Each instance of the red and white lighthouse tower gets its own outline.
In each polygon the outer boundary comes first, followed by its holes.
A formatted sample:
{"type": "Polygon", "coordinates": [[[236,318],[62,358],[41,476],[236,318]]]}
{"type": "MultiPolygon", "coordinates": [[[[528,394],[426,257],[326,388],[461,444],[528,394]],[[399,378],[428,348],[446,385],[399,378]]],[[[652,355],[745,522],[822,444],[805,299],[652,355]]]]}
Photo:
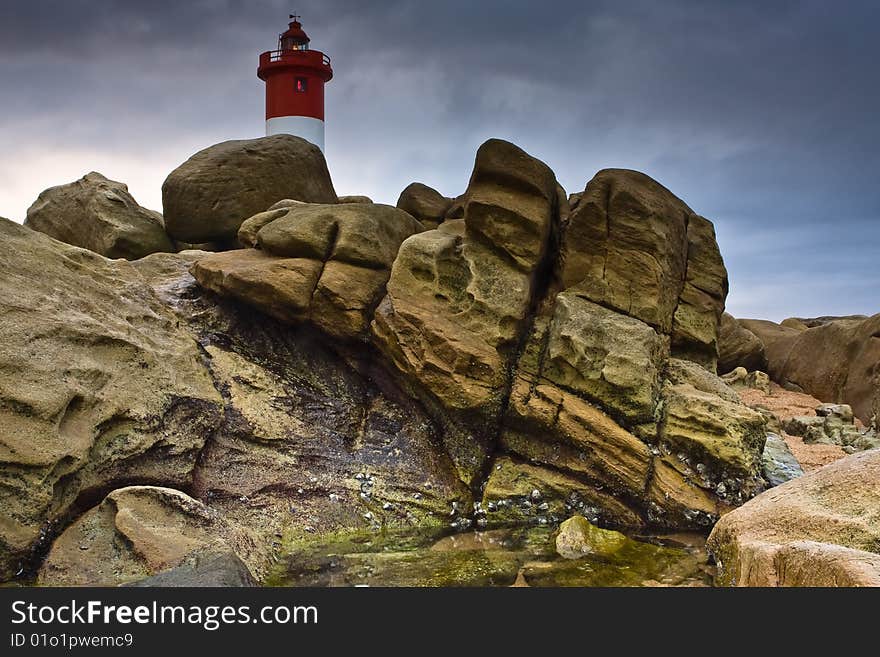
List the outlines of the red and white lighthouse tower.
{"type": "Polygon", "coordinates": [[[292,15],[288,30],[279,36],[278,50],[261,53],[257,76],[266,83],[266,135],[291,134],[301,137],[315,144],[324,151],[324,86],[333,76],[329,57],[322,52],[309,49],[310,39],[303,30],[298,16],[292,15]]]}

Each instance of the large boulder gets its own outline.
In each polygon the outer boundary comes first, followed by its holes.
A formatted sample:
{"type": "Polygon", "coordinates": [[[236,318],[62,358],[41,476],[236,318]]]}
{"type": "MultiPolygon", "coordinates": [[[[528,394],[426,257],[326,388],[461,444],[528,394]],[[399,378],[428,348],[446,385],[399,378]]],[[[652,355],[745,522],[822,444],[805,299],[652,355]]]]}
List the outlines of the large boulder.
{"type": "Polygon", "coordinates": [[[38,576],[38,585],[61,586],[116,586],[140,581],[185,564],[188,558],[209,554],[249,553],[253,541],[215,510],[179,491],[167,488],[144,486],[135,486],[114,490],[97,506],[84,513],[55,540],[38,576]]]}
{"type": "Polygon", "coordinates": [[[233,297],[251,305],[278,319],[291,323],[309,321],[333,337],[350,340],[365,333],[372,318],[372,312],[381,299],[400,245],[408,237],[422,230],[421,225],[408,214],[396,208],[379,204],[297,204],[290,207],[267,211],[252,217],[242,225],[238,239],[257,248],[232,251],[205,258],[194,265],[193,274],[202,285],[220,294],[233,297]]]}
{"type": "Polygon", "coordinates": [[[723,313],[720,325],[718,343],[718,373],[728,373],[741,366],[748,371],[760,371],[765,372],[768,368],[767,359],[763,342],[751,331],[740,324],[738,320],[728,313],[723,313]]]}
{"type": "Polygon", "coordinates": [[[472,484],[485,464],[509,387],[509,372],[518,346],[527,333],[531,308],[544,284],[536,272],[547,264],[551,234],[558,230],[557,183],[551,169],[508,142],[490,140],[479,148],[467,193],[463,220],[446,220],[438,229],[418,234],[404,242],[393,267],[385,298],[376,310],[373,326],[374,342],[428,405],[438,405],[458,418],[456,429],[447,432],[447,446],[464,479],[472,484]]]}
{"type": "Polygon", "coordinates": [[[415,182],[405,188],[398,198],[397,207],[409,213],[428,228],[434,228],[445,220],[447,213],[452,206],[453,199],[442,196],[438,191],[421,183],[415,182]]]}
{"type": "Polygon", "coordinates": [[[128,482],[154,482],[175,487],[189,487],[199,452],[220,423],[222,404],[194,339],[180,328],[178,320],[160,301],[129,262],[108,260],[94,253],[62,243],[14,223],[0,219],[0,246],[4,255],[0,262],[0,580],[24,566],[31,550],[86,499],[128,482]]]}
{"type": "Polygon", "coordinates": [[[165,222],[168,233],[177,240],[193,243],[234,240],[243,220],[267,209],[279,200],[292,199],[313,203],[336,203],[337,199],[323,155],[318,147],[298,137],[282,134],[258,139],[229,141],[212,146],[195,154],[171,173],[165,181],[162,188],[165,222]]]}
{"type": "Polygon", "coordinates": [[[880,450],[873,450],[848,457],[767,491],[721,519],[710,534],[708,545],[718,563],[718,582],[727,585],[750,586],[880,586],[880,485],[880,450]]]}
{"type": "Polygon", "coordinates": [[[25,225],[63,242],[93,251],[109,258],[137,259],[156,252],[170,252],[175,250],[165,230],[162,215],[138,205],[125,184],[111,180],[96,172],[91,172],[75,182],[50,188],[42,192],[28,210],[25,225]]]}
{"type": "Polygon", "coordinates": [[[880,428],[880,337],[880,314],[865,318],[824,318],[809,321],[808,328],[799,330],[760,320],[740,320],[742,324],[758,336],[765,345],[768,361],[768,370],[772,379],[782,386],[807,393],[823,401],[849,404],[857,416],[866,424],[874,422],[876,428],[880,428]]]}

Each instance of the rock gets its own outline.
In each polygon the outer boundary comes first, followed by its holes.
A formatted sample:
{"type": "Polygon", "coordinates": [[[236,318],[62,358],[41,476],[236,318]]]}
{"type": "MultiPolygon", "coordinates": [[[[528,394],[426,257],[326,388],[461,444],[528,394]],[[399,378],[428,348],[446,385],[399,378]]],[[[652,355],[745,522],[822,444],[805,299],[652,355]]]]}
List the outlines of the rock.
{"type": "Polygon", "coordinates": [[[661,185],[643,174],[633,171],[609,169],[601,171],[588,183],[577,209],[572,213],[564,247],[564,266],[562,277],[564,286],[594,302],[627,314],[666,334],[672,332],[673,318],[686,277],[688,243],[687,224],[693,212],[661,185]]]}
{"type": "Polygon", "coordinates": [[[339,205],[297,204],[255,215],[245,222],[238,233],[240,242],[260,248],[232,251],[201,260],[194,265],[193,274],[199,282],[212,291],[239,299],[280,320],[292,323],[309,321],[334,337],[351,340],[365,333],[372,318],[373,310],[384,294],[392,263],[403,240],[423,229],[411,216],[395,208],[378,204],[351,204],[339,205]]]}
{"type": "Polygon", "coordinates": [[[866,319],[848,319],[831,321],[797,333],[791,342],[787,358],[776,366],[775,380],[783,385],[787,383],[795,384],[819,399],[828,402],[845,403],[851,406],[854,414],[866,424],[870,424],[880,408],[880,314],[866,319]]]}
{"type": "Polygon", "coordinates": [[[38,584],[45,586],[114,586],[140,581],[181,565],[188,558],[200,553],[248,551],[248,540],[236,528],[228,524],[219,513],[179,491],[161,487],[135,486],[114,490],[98,505],[81,516],[56,539],[39,573],[38,584]]]}
{"type": "Polygon", "coordinates": [[[405,188],[398,198],[397,207],[413,216],[428,228],[434,228],[445,220],[447,213],[453,205],[453,199],[445,197],[435,190],[421,183],[415,182],[405,188]]]}
{"type": "Polygon", "coordinates": [[[0,580],[19,570],[39,541],[51,536],[56,522],[64,518],[78,501],[131,481],[152,482],[183,488],[190,485],[198,454],[221,420],[222,406],[195,340],[178,326],[178,320],[161,302],[130,262],[108,260],[91,252],[70,246],[11,222],[0,220],[0,242],[4,256],[0,261],[0,487],[0,580]]]}
{"type": "Polygon", "coordinates": [[[745,367],[737,367],[726,374],[722,375],[721,378],[727,385],[733,388],[741,389],[750,387],[747,382],[749,374],[745,367]]]}
{"type": "Polygon", "coordinates": [[[780,325],[785,327],[792,328],[800,331],[805,330],[810,327],[800,319],[794,318],[787,318],[780,323],[780,325]]]}
{"type": "Polygon", "coordinates": [[[770,392],[770,381],[769,377],[766,373],[759,371],[748,372],[742,367],[738,367],[721,378],[726,384],[734,388],[741,389],[748,388],[760,390],[768,395],[770,392]]]}
{"type": "Polygon", "coordinates": [[[854,423],[854,416],[852,408],[847,404],[834,404],[824,403],[815,408],[815,412],[818,417],[827,417],[836,418],[845,423],[854,423]]]}
{"type": "Polygon", "coordinates": [[[757,368],[768,373],[773,381],[781,382],[781,369],[786,361],[790,352],[793,340],[802,331],[789,327],[784,327],[767,320],[747,319],[736,320],[741,327],[749,331],[759,339],[763,345],[767,363],[766,368],[757,368]]]}
{"type": "Polygon", "coordinates": [[[230,551],[220,552],[194,553],[181,564],[152,576],[129,584],[126,586],[139,587],[197,587],[201,588],[212,587],[255,587],[259,584],[239,557],[230,551]]]}
{"type": "Polygon", "coordinates": [[[187,242],[233,241],[244,220],[268,208],[280,200],[294,199],[311,203],[336,203],[337,199],[323,155],[317,147],[298,137],[287,135],[275,135],[259,139],[222,142],[196,153],[169,175],[162,188],[166,228],[169,234],[176,239],[187,242]]]}
{"type": "Polygon", "coordinates": [[[687,258],[685,282],[673,316],[672,353],[677,357],[700,363],[714,373],[717,367],[719,327],[729,287],[727,273],[716,239],[713,223],[702,217],[694,214],[687,218],[687,258]]]}
{"type": "Polygon", "coordinates": [[[743,327],[731,314],[723,313],[721,320],[718,341],[718,373],[727,373],[738,367],[742,367],[749,371],[767,371],[767,359],[762,341],[754,333],[743,327]]]}
{"type": "Polygon", "coordinates": [[[589,522],[584,516],[576,515],[563,522],[560,526],[559,532],[556,538],[556,549],[559,555],[567,559],[577,559],[589,555],[595,555],[610,556],[621,550],[629,540],[626,536],[618,532],[599,528],[589,522]]]}
{"type": "Polygon", "coordinates": [[[644,523],[638,511],[610,493],[600,490],[588,481],[580,479],[576,473],[565,473],[558,470],[516,461],[508,457],[500,457],[492,463],[483,494],[481,507],[490,526],[517,523],[554,522],[575,510],[588,516],[593,521],[620,527],[638,528],[644,523]],[[533,491],[538,491],[540,495],[537,501],[532,498],[533,491]]]}
{"type": "Polygon", "coordinates": [[[75,182],[46,189],[28,209],[25,225],[63,242],[93,251],[109,258],[137,259],[154,252],[169,252],[175,250],[164,228],[162,216],[137,204],[125,184],[108,179],[99,173],[92,172],[75,182]]]}
{"type": "Polygon", "coordinates": [[[765,437],[763,416],[739,402],[727,401],[717,395],[698,388],[690,382],[677,383],[668,381],[664,385],[660,438],[661,448],[673,457],[670,462],[685,477],[693,476],[694,470],[705,480],[713,482],[716,494],[731,503],[738,504],[752,496],[760,486],[760,458],[764,447],[765,437]]]}
{"type": "Polygon", "coordinates": [[[867,315],[858,315],[838,316],[823,316],[815,318],[790,318],[782,322],[783,325],[787,325],[795,327],[799,327],[813,328],[842,320],[857,320],[859,321],[868,319],[867,315]]]}
{"type": "Polygon", "coordinates": [[[367,196],[359,195],[349,195],[345,196],[339,196],[337,202],[340,204],[372,204],[373,200],[367,196]]]}
{"type": "Polygon", "coordinates": [[[880,451],[874,450],[848,457],[765,492],[722,518],[711,532],[708,545],[718,564],[718,583],[726,585],[751,586],[880,586],[880,485],[880,451]]]}
{"type": "Polygon", "coordinates": [[[497,426],[509,382],[509,367],[517,345],[528,329],[530,307],[536,297],[535,272],[545,264],[551,233],[556,230],[556,180],[549,167],[507,142],[491,140],[480,146],[466,196],[464,219],[443,222],[439,229],[413,236],[404,242],[393,267],[385,298],[378,306],[372,328],[375,343],[421,399],[457,416],[458,431],[447,432],[446,445],[466,481],[471,481],[483,468],[497,426]]]}
{"type": "Polygon", "coordinates": [[[255,248],[257,245],[257,234],[262,228],[276,219],[286,215],[292,206],[288,206],[272,209],[258,213],[247,219],[242,223],[237,234],[238,243],[247,248],[255,248]]]}
{"type": "Polygon", "coordinates": [[[205,262],[205,254],[178,254],[176,271],[170,257],[143,272],[166,304],[175,310],[182,326],[202,345],[212,377],[223,394],[224,406],[220,423],[194,472],[193,495],[260,539],[247,561],[252,572],[261,582],[280,542],[276,535],[295,540],[319,540],[323,534],[341,531],[372,531],[377,528],[448,527],[448,513],[453,502],[462,510],[472,508],[472,499],[442,448],[438,427],[419,405],[393,385],[362,345],[329,340],[306,323],[294,327],[253,311],[251,306],[205,292],[187,271],[193,260],[205,262]]]}
{"type": "Polygon", "coordinates": [[[773,433],[768,432],[763,452],[762,459],[764,475],[770,486],[777,486],[790,480],[803,475],[803,469],[782,437],[773,433]]]}

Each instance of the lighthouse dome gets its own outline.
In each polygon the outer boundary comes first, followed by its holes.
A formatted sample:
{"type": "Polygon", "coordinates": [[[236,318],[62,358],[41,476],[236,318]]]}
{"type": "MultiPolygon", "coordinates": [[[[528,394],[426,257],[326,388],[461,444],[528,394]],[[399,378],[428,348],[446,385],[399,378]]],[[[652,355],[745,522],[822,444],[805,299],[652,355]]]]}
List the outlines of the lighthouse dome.
{"type": "Polygon", "coordinates": [[[307,50],[310,39],[304,31],[301,24],[298,20],[293,20],[289,25],[289,29],[279,36],[280,50],[307,50]]]}

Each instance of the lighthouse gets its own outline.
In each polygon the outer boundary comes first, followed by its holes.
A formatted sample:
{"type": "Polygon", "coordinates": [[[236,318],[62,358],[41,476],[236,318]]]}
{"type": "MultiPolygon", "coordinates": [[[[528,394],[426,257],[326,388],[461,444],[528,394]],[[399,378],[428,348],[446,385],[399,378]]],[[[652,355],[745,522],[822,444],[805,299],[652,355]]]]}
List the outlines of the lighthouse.
{"type": "Polygon", "coordinates": [[[310,39],[303,30],[298,16],[292,15],[288,30],[279,35],[277,50],[261,53],[257,76],[266,83],[266,135],[290,134],[304,138],[324,151],[324,86],[333,76],[329,57],[323,53],[309,48],[310,39]]]}

